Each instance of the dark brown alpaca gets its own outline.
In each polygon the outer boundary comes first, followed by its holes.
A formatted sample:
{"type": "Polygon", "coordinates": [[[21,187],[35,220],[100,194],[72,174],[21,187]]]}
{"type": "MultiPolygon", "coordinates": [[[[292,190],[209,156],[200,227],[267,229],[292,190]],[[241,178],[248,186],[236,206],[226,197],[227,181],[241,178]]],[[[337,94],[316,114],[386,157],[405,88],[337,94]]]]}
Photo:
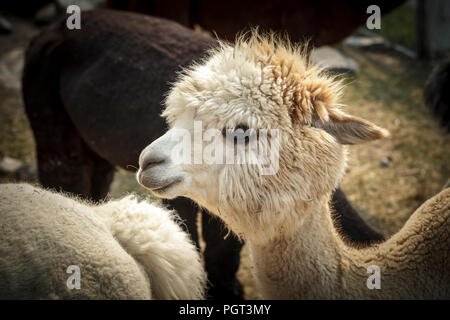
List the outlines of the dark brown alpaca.
{"type": "Polygon", "coordinates": [[[450,132],[450,58],[446,58],[438,63],[434,67],[427,80],[424,87],[424,96],[426,105],[433,115],[448,132],[450,132]]]}
{"type": "MultiPolygon", "coordinates": [[[[58,22],[43,30],[31,43],[27,51],[23,82],[23,94],[26,110],[36,141],[40,180],[43,186],[62,190],[95,200],[102,200],[107,194],[116,166],[129,170],[138,166],[138,158],[142,149],[165,132],[166,126],[160,115],[164,96],[179,70],[204,54],[207,49],[215,45],[215,41],[208,37],[194,32],[170,21],[137,14],[106,10],[82,13],[82,29],[71,31],[66,28],[65,21],[58,22]]],[[[232,236],[225,238],[226,232],[220,222],[203,213],[202,227],[206,248],[204,255],[206,268],[211,286],[209,293],[213,299],[238,297],[236,274],[239,264],[239,255],[242,244],[232,236]]],[[[350,238],[358,242],[368,242],[381,239],[380,235],[369,228],[348,203],[343,193],[339,190],[333,200],[337,209],[337,223],[350,238]]],[[[196,220],[198,207],[188,199],[178,198],[167,203],[178,211],[193,239],[198,243],[196,220]]]]}

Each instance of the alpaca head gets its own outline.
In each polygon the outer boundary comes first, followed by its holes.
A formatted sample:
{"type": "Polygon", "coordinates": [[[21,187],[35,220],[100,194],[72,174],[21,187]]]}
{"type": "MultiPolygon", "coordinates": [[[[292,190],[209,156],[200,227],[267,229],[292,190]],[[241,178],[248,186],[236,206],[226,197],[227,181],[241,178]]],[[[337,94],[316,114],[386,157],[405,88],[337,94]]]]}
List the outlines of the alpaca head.
{"type": "Polygon", "coordinates": [[[360,143],[381,138],[387,135],[386,131],[364,120],[346,114],[339,109],[341,84],[316,67],[307,64],[304,50],[270,36],[263,36],[253,33],[250,37],[238,39],[233,47],[223,43],[205,59],[184,72],[173,86],[166,100],[166,108],[163,114],[170,126],[170,130],[142,151],[140,158],[140,169],[137,176],[139,182],[160,197],[169,198],[180,196],[189,197],[219,216],[238,234],[242,234],[246,237],[269,237],[301,221],[293,209],[299,206],[308,206],[310,202],[326,199],[342,178],[346,163],[346,153],[343,145],[360,143]]]}

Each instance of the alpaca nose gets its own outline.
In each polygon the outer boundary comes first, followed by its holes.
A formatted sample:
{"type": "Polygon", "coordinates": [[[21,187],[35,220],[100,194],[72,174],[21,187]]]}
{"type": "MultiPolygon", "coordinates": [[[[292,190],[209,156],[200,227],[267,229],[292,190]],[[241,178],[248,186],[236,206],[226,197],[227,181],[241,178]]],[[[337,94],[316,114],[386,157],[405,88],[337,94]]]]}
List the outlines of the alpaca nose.
{"type": "Polygon", "coordinates": [[[161,153],[157,152],[150,147],[147,147],[147,148],[143,150],[139,158],[139,164],[141,171],[144,171],[153,166],[157,164],[161,164],[165,162],[166,160],[165,156],[161,153]]]}
{"type": "Polygon", "coordinates": [[[166,161],[165,158],[160,156],[156,154],[145,154],[139,162],[141,171],[145,171],[146,170],[152,166],[163,163],[166,161]]]}

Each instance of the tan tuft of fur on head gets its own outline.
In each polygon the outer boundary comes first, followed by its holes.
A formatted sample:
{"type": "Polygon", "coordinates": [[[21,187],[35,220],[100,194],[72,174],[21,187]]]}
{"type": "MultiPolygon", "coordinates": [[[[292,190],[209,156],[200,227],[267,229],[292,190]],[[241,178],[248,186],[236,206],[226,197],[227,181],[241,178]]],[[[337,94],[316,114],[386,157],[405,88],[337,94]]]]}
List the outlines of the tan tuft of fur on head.
{"type": "Polygon", "coordinates": [[[329,121],[329,111],[338,106],[338,101],[342,94],[342,90],[343,86],[342,82],[326,72],[323,68],[317,66],[309,62],[310,50],[307,43],[293,44],[287,36],[279,36],[274,33],[262,34],[258,33],[257,29],[251,30],[251,32],[238,37],[235,46],[235,50],[246,51],[257,61],[264,65],[270,65],[272,68],[273,78],[278,84],[282,84],[281,90],[279,98],[279,102],[288,108],[293,119],[305,124],[311,124],[314,120],[329,121]]]}

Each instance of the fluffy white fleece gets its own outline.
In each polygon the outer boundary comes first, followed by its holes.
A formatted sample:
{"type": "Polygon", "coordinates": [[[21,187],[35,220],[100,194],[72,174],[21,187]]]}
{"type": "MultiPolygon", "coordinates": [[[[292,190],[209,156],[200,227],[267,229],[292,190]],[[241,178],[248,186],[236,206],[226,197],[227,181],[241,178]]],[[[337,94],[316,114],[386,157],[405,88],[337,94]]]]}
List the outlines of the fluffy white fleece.
{"type": "Polygon", "coordinates": [[[0,299],[200,299],[204,297],[205,280],[206,276],[200,260],[199,254],[186,233],[181,230],[173,213],[145,201],[139,202],[131,196],[97,205],[90,204],[27,184],[1,184],[0,189],[0,299]],[[81,277],[81,289],[68,289],[67,279],[72,275],[66,272],[69,265],[76,265],[80,267],[81,277]]]}

